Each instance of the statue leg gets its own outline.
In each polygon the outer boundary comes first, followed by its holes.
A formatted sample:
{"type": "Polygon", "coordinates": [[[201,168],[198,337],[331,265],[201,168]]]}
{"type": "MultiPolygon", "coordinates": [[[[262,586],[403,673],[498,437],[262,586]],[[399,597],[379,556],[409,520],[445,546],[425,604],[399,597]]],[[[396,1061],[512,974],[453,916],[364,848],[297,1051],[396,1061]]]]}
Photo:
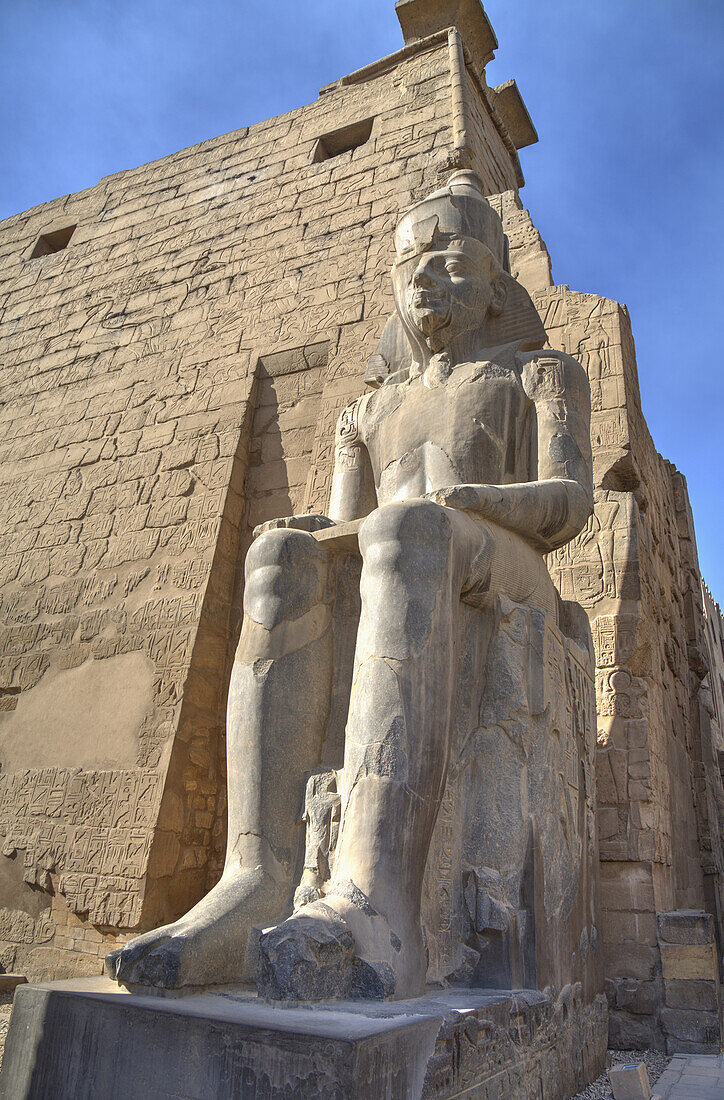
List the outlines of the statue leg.
{"type": "Polygon", "coordinates": [[[332,671],[332,599],[327,552],[306,532],[282,529],[268,532],[255,541],[247,554],[243,625],[230,683],[227,717],[228,835],[225,869],[218,884],[180,920],[141,936],[107,958],[107,973],[121,982],[169,988],[247,980],[255,977],[258,930],[290,913],[303,836],[300,820],[307,776],[319,763],[329,708],[332,671]]]}
{"type": "Polygon", "coordinates": [[[409,997],[424,992],[426,964],[420,917],[422,884],[429,845],[446,778],[455,685],[457,621],[461,587],[472,555],[464,519],[426,500],[383,505],[366,520],[360,531],[362,608],[346,737],[341,824],[332,880],[325,898],[304,907],[261,939],[260,991],[270,997],[308,999],[336,996],[409,997]]]}

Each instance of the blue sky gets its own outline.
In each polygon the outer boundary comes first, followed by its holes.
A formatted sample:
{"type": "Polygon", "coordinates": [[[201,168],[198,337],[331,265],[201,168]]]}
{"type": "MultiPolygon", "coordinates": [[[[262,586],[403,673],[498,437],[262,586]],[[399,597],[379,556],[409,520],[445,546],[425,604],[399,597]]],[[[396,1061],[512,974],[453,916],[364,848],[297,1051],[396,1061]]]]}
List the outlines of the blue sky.
{"type": "MultiPolygon", "coordinates": [[[[686,474],[694,511],[702,571],[716,597],[724,603],[724,429],[724,368],[721,336],[724,281],[724,0],[488,0],[485,6],[501,45],[487,77],[494,84],[515,76],[539,132],[540,144],[521,152],[527,183],[522,195],[551,251],[555,281],[624,301],[630,309],[636,341],[644,410],[657,448],[686,474]]],[[[277,114],[315,99],[320,85],[397,49],[403,43],[391,0],[275,0],[265,5],[237,0],[0,0],[0,119],[4,167],[0,175],[0,218],[95,183],[101,176],[172,153],[185,146],[277,114]]]]}

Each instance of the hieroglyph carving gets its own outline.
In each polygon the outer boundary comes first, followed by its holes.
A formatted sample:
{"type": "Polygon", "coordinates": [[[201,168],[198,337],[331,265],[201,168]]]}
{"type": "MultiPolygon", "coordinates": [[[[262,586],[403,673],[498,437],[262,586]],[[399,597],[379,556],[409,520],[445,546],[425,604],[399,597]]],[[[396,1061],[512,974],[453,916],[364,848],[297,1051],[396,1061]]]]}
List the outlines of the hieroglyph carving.
{"type": "Polygon", "coordinates": [[[58,873],[58,888],[74,912],[88,917],[95,924],[131,928],[138,924],[142,898],[143,879],[157,811],[161,776],[150,771],[94,772],[77,769],[46,768],[36,771],[0,776],[0,832],[4,837],[2,851],[6,857],[24,852],[25,882],[45,888],[51,873],[58,873]]]}

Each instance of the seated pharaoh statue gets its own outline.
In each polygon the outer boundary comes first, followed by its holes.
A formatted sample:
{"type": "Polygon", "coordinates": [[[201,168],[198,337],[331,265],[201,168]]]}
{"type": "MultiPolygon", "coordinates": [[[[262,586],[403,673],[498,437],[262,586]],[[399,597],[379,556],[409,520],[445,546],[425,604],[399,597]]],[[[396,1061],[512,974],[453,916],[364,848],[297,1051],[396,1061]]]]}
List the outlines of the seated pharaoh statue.
{"type": "Polygon", "coordinates": [[[513,295],[528,297],[505,269],[506,243],[502,226],[474,172],[458,171],[442,187],[404,213],[397,224],[392,279],[397,314],[393,324],[396,351],[380,384],[349,406],[339,419],[329,516],[297,515],[262,525],[246,557],[243,626],[231,678],[228,706],[228,841],[225,867],[219,883],[179,921],[140,936],[107,957],[108,973],[122,984],[169,988],[258,980],[259,993],[272,999],[409,998],[424,993],[428,961],[422,918],[424,873],[447,780],[457,703],[464,677],[485,675],[485,644],[478,645],[478,672],[462,663],[462,629],[484,632],[495,600],[535,610],[558,631],[564,611],[543,556],[573,539],[592,513],[589,385],[583,368],[567,354],[540,349],[546,337],[495,342],[513,295]],[[347,691],[334,853],[327,881],[299,883],[304,835],[300,825],[308,780],[320,770],[336,670],[335,604],[339,558],[351,553],[361,562],[353,669],[347,691]]]}

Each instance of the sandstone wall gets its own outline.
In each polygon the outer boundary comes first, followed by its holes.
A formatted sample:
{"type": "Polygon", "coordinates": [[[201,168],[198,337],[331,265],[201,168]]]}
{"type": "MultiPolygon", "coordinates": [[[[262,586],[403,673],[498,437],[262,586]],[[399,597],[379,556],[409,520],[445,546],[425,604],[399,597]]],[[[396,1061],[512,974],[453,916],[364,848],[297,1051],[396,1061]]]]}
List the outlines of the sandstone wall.
{"type": "Polygon", "coordinates": [[[721,940],[724,716],[724,654],[721,616],[701,584],[685,481],[656,451],[641,412],[633,339],[625,306],[553,284],[548,252],[515,190],[522,182],[511,121],[500,114],[511,99],[488,89],[472,44],[435,27],[428,37],[330,86],[309,106],[114,177],[3,222],[0,249],[0,902],[0,967],[38,976],[97,971],[110,942],[184,911],[218,877],[225,844],[224,707],[229,664],[239,630],[244,554],[254,525],[276,515],[327,507],[334,426],[340,409],[363,389],[365,367],[391,311],[391,234],[398,212],[456,167],[475,167],[505,222],[512,272],[533,293],[552,345],[581,359],[592,386],[596,510],[585,531],[549,563],[563,597],[580,601],[589,613],[597,658],[598,746],[596,763],[603,916],[600,929],[616,1043],[662,1045],[684,1027],[661,965],[680,924],[656,917],[689,908],[708,910],[721,940]],[[72,228],[68,247],[52,251],[72,228]]]}
{"type": "MultiPolygon", "coordinates": [[[[597,785],[603,921],[604,964],[612,1013],[610,1039],[616,1045],[664,1045],[668,1035],[657,914],[681,910],[717,911],[714,904],[723,872],[718,820],[711,812],[722,778],[711,770],[700,732],[699,705],[700,681],[705,672],[698,562],[685,480],[657,454],[641,412],[633,341],[626,307],[594,295],[577,294],[566,287],[540,291],[537,300],[551,342],[577,356],[587,369],[592,386],[592,430],[596,509],[585,530],[568,546],[552,556],[551,569],[564,597],[580,601],[589,613],[597,656],[598,752],[597,785]]],[[[693,1026],[691,1042],[708,1043],[693,1026]]],[[[671,1040],[669,1049],[685,1049],[671,1040]]]]}
{"type": "Polygon", "coordinates": [[[708,669],[707,677],[701,686],[710,693],[706,708],[710,713],[712,733],[712,744],[721,770],[724,766],[724,618],[720,606],[714,599],[707,586],[702,584],[702,594],[706,650],[705,659],[708,669]]]}
{"type": "MultiPolygon", "coordinates": [[[[34,975],[96,970],[111,941],[181,913],[215,881],[223,858],[225,799],[223,723],[228,666],[238,633],[243,558],[254,525],[277,515],[327,505],[334,426],[341,407],[363,389],[364,365],[392,308],[389,274],[392,230],[399,210],[438,183],[439,173],[457,161],[451,61],[446,32],[331,86],[308,107],[201,144],[4,221],[0,249],[0,817],[0,966],[34,975]],[[66,248],[49,252],[63,231],[75,226],[66,248]]],[[[520,179],[515,149],[480,99],[470,155],[491,190],[509,189],[520,179]]]]}
{"type": "Polygon", "coordinates": [[[595,510],[586,528],[571,544],[551,556],[549,566],[563,597],[579,601],[588,611],[596,649],[598,729],[597,786],[604,962],[610,1008],[610,1041],[622,1047],[655,1045],[673,1050],[712,1048],[712,1018],[716,965],[708,977],[711,987],[699,1003],[696,990],[667,982],[661,957],[672,950],[667,938],[682,912],[704,910],[716,918],[712,924],[721,957],[724,863],[721,829],[724,790],[716,753],[721,738],[715,691],[724,692],[716,671],[707,676],[707,667],[721,667],[720,614],[704,587],[705,610],[690,506],[684,477],[657,453],[642,414],[634,345],[628,311],[617,302],[553,285],[547,250],[516,192],[495,197],[509,237],[511,269],[534,296],[551,343],[580,359],[591,383],[595,510]]]}
{"type": "Polygon", "coordinates": [[[707,671],[695,701],[698,737],[703,773],[700,777],[700,784],[703,788],[709,831],[704,833],[702,847],[707,852],[705,871],[708,890],[708,909],[716,918],[714,930],[720,959],[724,958],[724,877],[719,856],[724,849],[724,740],[724,620],[720,606],[714,600],[706,585],[702,584],[703,619],[699,621],[702,629],[703,661],[707,671]]]}

